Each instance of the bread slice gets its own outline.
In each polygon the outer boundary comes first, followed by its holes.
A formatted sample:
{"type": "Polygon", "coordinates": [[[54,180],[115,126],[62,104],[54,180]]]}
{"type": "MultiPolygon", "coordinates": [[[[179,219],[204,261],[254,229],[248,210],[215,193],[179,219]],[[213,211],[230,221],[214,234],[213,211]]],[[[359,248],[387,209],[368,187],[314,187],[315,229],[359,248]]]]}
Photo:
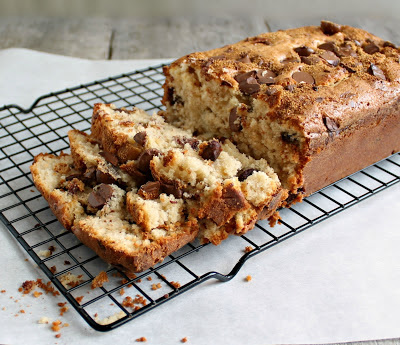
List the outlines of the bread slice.
{"type": "Polygon", "coordinates": [[[151,116],[139,109],[128,110],[124,108],[118,109],[112,104],[95,104],[92,120],[92,138],[98,142],[105,155],[121,169],[125,171],[138,183],[139,193],[134,190],[127,195],[127,208],[137,223],[148,223],[152,220],[157,222],[152,213],[152,207],[156,207],[164,212],[163,217],[175,217],[178,207],[187,210],[189,217],[198,219],[201,225],[200,238],[202,242],[211,242],[217,245],[230,234],[241,235],[253,228],[258,219],[276,216],[276,210],[288,195],[281,187],[278,177],[263,159],[257,160],[241,154],[229,140],[220,139],[201,140],[190,133],[165,123],[162,117],[155,115],[151,116]],[[164,202],[154,204],[152,195],[143,195],[143,190],[150,190],[154,195],[165,194],[164,202]],[[168,200],[175,204],[173,211],[169,206],[168,200]]]}
{"type": "Polygon", "coordinates": [[[112,166],[101,156],[98,146],[94,144],[87,134],[77,131],[70,131],[69,136],[73,155],[62,154],[58,156],[47,154],[38,154],[31,168],[32,177],[36,186],[48,202],[53,212],[65,228],[72,231],[80,241],[92,249],[102,258],[111,264],[122,268],[128,271],[138,272],[143,271],[161,261],[167,256],[195,238],[198,231],[198,225],[196,220],[175,219],[172,221],[158,222],[156,226],[145,228],[134,221],[126,209],[126,190],[133,191],[135,187],[135,182],[121,170],[112,166]]]}

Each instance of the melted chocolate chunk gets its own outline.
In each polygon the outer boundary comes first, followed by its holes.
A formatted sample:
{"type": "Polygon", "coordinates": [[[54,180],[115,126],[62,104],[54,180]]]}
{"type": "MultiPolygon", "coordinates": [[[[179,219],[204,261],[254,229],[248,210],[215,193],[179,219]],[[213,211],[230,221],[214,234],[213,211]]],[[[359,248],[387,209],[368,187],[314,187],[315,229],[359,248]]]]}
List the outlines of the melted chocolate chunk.
{"type": "Polygon", "coordinates": [[[146,142],[147,138],[147,135],[145,131],[143,131],[135,134],[134,138],[135,142],[139,144],[140,146],[144,146],[146,142]]]}
{"type": "Polygon", "coordinates": [[[94,167],[88,167],[83,175],[83,178],[88,181],[94,181],[96,178],[96,168],[94,167]]]}
{"type": "Polygon", "coordinates": [[[258,43],[268,45],[272,44],[265,38],[260,37],[256,36],[257,37],[247,38],[246,41],[249,41],[256,44],[258,43]]]}
{"type": "Polygon", "coordinates": [[[295,52],[299,54],[299,56],[304,57],[306,57],[314,53],[314,50],[311,48],[306,46],[302,46],[300,47],[294,48],[295,52]]]}
{"type": "Polygon", "coordinates": [[[219,156],[222,150],[221,144],[217,141],[216,140],[212,140],[206,144],[208,145],[206,146],[205,146],[200,154],[200,155],[203,159],[215,161],[219,156]]]}
{"type": "Polygon", "coordinates": [[[247,63],[251,63],[251,62],[250,58],[248,54],[247,54],[243,57],[242,57],[236,61],[239,61],[237,62],[247,63]]]}
{"type": "Polygon", "coordinates": [[[150,163],[154,156],[158,156],[160,153],[160,151],[156,149],[146,149],[139,157],[136,163],[136,167],[142,172],[146,174],[150,171],[150,163]]]}
{"type": "Polygon", "coordinates": [[[110,173],[102,171],[98,169],[96,171],[96,181],[99,183],[109,184],[113,184],[117,182],[116,181],[112,175],[110,173]]]}
{"type": "Polygon", "coordinates": [[[368,73],[383,80],[387,80],[386,79],[384,72],[378,67],[375,64],[371,63],[369,69],[368,68],[368,73]]]}
{"type": "Polygon", "coordinates": [[[242,128],[240,121],[240,116],[238,116],[237,112],[237,108],[235,107],[230,111],[229,120],[229,126],[232,132],[239,132],[242,128]]]}
{"type": "Polygon", "coordinates": [[[283,142],[291,144],[297,144],[298,142],[298,140],[294,134],[290,134],[286,132],[282,132],[281,134],[281,138],[283,142]]]}
{"type": "Polygon", "coordinates": [[[323,33],[327,35],[333,35],[341,31],[341,25],[328,21],[326,21],[322,20],[320,26],[323,33]]]}
{"type": "Polygon", "coordinates": [[[354,51],[350,45],[346,44],[338,49],[335,53],[336,54],[341,57],[347,56],[358,57],[357,53],[354,51]]]}
{"type": "Polygon", "coordinates": [[[88,201],[91,207],[99,209],[102,208],[111,197],[113,193],[113,191],[112,187],[107,184],[100,184],[98,187],[89,194],[88,201]]]}
{"type": "Polygon", "coordinates": [[[256,74],[256,78],[259,84],[268,84],[266,85],[274,84],[276,75],[274,72],[267,70],[258,70],[256,74]]]}
{"type": "Polygon", "coordinates": [[[295,89],[295,85],[291,84],[288,85],[287,86],[286,84],[285,89],[291,92],[293,92],[295,89]]]}
{"type": "Polygon", "coordinates": [[[139,192],[138,190],[138,195],[147,200],[153,200],[158,198],[160,194],[160,189],[161,185],[159,181],[154,181],[156,182],[148,182],[140,187],[139,192]]]}
{"type": "Polygon", "coordinates": [[[229,209],[235,210],[238,211],[242,209],[246,204],[246,200],[242,192],[241,191],[234,188],[233,185],[227,185],[222,192],[222,197],[224,201],[225,205],[227,205],[229,209]]]}
{"type": "Polygon", "coordinates": [[[178,104],[183,104],[183,101],[181,97],[177,95],[175,95],[175,89],[173,88],[168,88],[167,94],[167,98],[169,102],[172,106],[177,103],[178,104]]]}
{"type": "Polygon", "coordinates": [[[101,156],[105,158],[105,160],[115,166],[118,166],[119,164],[118,157],[110,153],[105,151],[101,151],[100,154],[101,156]]]}
{"type": "Polygon", "coordinates": [[[266,94],[269,96],[271,96],[277,93],[278,91],[277,89],[273,87],[269,87],[266,91],[266,94]]]}
{"type": "Polygon", "coordinates": [[[337,66],[339,64],[340,60],[341,59],[332,52],[330,51],[324,51],[321,55],[322,58],[328,63],[333,66],[337,66]]]}
{"type": "Polygon", "coordinates": [[[293,73],[292,78],[298,82],[299,83],[304,83],[311,84],[311,85],[315,83],[315,81],[313,77],[308,73],[307,72],[299,71],[301,72],[297,72],[293,73]]]}
{"type": "Polygon", "coordinates": [[[179,188],[178,183],[165,183],[161,182],[161,191],[166,194],[171,195],[178,199],[183,197],[183,191],[179,188]]]}
{"type": "Polygon", "coordinates": [[[312,65],[317,64],[320,60],[320,58],[316,56],[302,56],[301,58],[301,62],[302,62],[308,65],[312,65]]]}
{"type": "Polygon", "coordinates": [[[232,83],[228,81],[224,80],[222,80],[221,83],[222,87],[223,86],[233,87],[232,83]]]}
{"type": "Polygon", "coordinates": [[[332,119],[328,117],[325,117],[323,120],[325,125],[329,132],[337,132],[339,128],[339,125],[332,119]]]}
{"type": "Polygon", "coordinates": [[[379,46],[374,43],[375,42],[371,42],[369,43],[362,46],[362,47],[365,52],[369,54],[373,54],[380,51],[380,50],[379,46]]]}
{"type": "Polygon", "coordinates": [[[258,170],[253,168],[248,168],[250,169],[240,170],[237,175],[238,176],[238,180],[241,182],[245,180],[251,175],[258,170]]]}
{"type": "Polygon", "coordinates": [[[330,51],[336,53],[338,49],[338,48],[334,42],[327,42],[318,46],[318,48],[323,50],[330,51]]]}
{"type": "Polygon", "coordinates": [[[239,88],[242,93],[250,95],[255,93],[259,91],[260,90],[260,86],[255,78],[256,74],[256,71],[249,71],[251,72],[242,73],[235,76],[235,80],[239,83],[239,88]]]}

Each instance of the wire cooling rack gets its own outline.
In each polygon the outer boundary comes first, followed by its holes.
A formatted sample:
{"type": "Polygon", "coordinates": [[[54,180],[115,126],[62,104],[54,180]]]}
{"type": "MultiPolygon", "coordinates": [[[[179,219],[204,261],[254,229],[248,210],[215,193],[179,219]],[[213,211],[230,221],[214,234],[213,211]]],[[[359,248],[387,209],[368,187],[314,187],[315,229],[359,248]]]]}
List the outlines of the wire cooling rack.
{"type": "Polygon", "coordinates": [[[67,132],[73,128],[89,132],[93,104],[99,102],[114,103],[119,107],[137,106],[151,112],[161,109],[162,84],[164,80],[162,65],[117,76],[42,96],[27,110],[15,104],[0,108],[0,218],[10,232],[82,317],[96,330],[109,331],[149,311],[211,278],[227,281],[233,278],[248,259],[304,230],[400,181],[400,153],[396,154],[316,193],[290,208],[281,210],[282,223],[271,229],[266,221],[258,222],[253,230],[240,237],[232,237],[216,247],[211,245],[188,244],[156,266],[136,276],[128,276],[116,268],[108,266],[92,251],[83,245],[69,232],[65,231],[51,212],[47,204],[33,185],[29,170],[34,156],[41,152],[58,153],[62,150],[68,152],[67,132]],[[91,290],[91,281],[102,271],[106,271],[110,280],[100,288],[91,290]]]}

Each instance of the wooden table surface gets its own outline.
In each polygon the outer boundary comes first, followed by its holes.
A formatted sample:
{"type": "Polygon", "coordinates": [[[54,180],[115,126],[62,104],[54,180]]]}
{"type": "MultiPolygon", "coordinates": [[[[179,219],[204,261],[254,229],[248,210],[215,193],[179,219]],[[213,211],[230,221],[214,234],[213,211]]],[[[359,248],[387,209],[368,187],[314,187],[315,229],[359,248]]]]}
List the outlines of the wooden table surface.
{"type": "MultiPolygon", "coordinates": [[[[264,32],[306,25],[318,25],[321,18],[298,18],[282,20],[267,16],[237,17],[229,16],[223,17],[192,16],[188,17],[172,17],[116,19],[106,18],[66,18],[38,17],[28,18],[24,17],[0,18],[0,49],[15,47],[32,49],[45,52],[90,59],[133,59],[178,57],[194,51],[210,49],[235,42],[245,37],[264,32]]],[[[322,19],[327,19],[340,23],[360,27],[400,46],[400,21],[393,19],[381,18],[345,16],[337,17],[328,16],[322,19]]],[[[361,342],[352,342],[347,344],[384,345],[400,345],[400,338],[361,342]]]]}

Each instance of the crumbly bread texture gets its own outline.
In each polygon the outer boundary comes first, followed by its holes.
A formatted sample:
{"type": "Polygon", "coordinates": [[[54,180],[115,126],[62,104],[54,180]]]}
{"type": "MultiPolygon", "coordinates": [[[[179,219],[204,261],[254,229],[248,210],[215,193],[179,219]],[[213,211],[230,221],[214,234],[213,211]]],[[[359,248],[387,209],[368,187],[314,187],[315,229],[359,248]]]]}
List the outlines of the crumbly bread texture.
{"type": "Polygon", "coordinates": [[[230,234],[242,234],[253,228],[258,219],[272,217],[287,195],[282,189],[278,178],[264,159],[257,160],[240,153],[229,140],[218,140],[214,138],[204,141],[194,137],[190,133],[165,123],[163,118],[157,115],[150,116],[142,110],[136,108],[132,110],[120,109],[108,104],[95,104],[92,120],[92,138],[98,141],[105,157],[131,176],[138,184],[138,188],[127,193],[127,208],[136,223],[147,229],[157,226],[161,223],[179,221],[184,214],[190,219],[194,218],[200,221],[200,238],[202,242],[211,242],[217,245],[230,234]]]}
{"type": "Polygon", "coordinates": [[[164,69],[165,78],[163,102],[167,109],[161,113],[169,123],[200,134],[229,138],[236,143],[240,151],[257,158],[265,158],[279,176],[283,186],[292,193],[292,198],[300,199],[335,181],[400,150],[400,55],[399,48],[363,30],[322,20],[321,25],[262,34],[218,49],[190,54],[179,59],[164,69]]]}
{"type": "Polygon", "coordinates": [[[83,243],[95,251],[100,257],[114,265],[129,271],[140,272],[163,260],[167,256],[195,238],[198,231],[198,225],[196,220],[174,219],[165,220],[145,229],[133,220],[126,207],[126,190],[134,190],[137,186],[131,177],[104,159],[98,146],[84,133],[73,130],[69,134],[72,155],[62,154],[58,157],[50,154],[40,154],[36,157],[31,169],[34,182],[36,186],[48,202],[53,212],[65,228],[72,231],[83,243]]]}

